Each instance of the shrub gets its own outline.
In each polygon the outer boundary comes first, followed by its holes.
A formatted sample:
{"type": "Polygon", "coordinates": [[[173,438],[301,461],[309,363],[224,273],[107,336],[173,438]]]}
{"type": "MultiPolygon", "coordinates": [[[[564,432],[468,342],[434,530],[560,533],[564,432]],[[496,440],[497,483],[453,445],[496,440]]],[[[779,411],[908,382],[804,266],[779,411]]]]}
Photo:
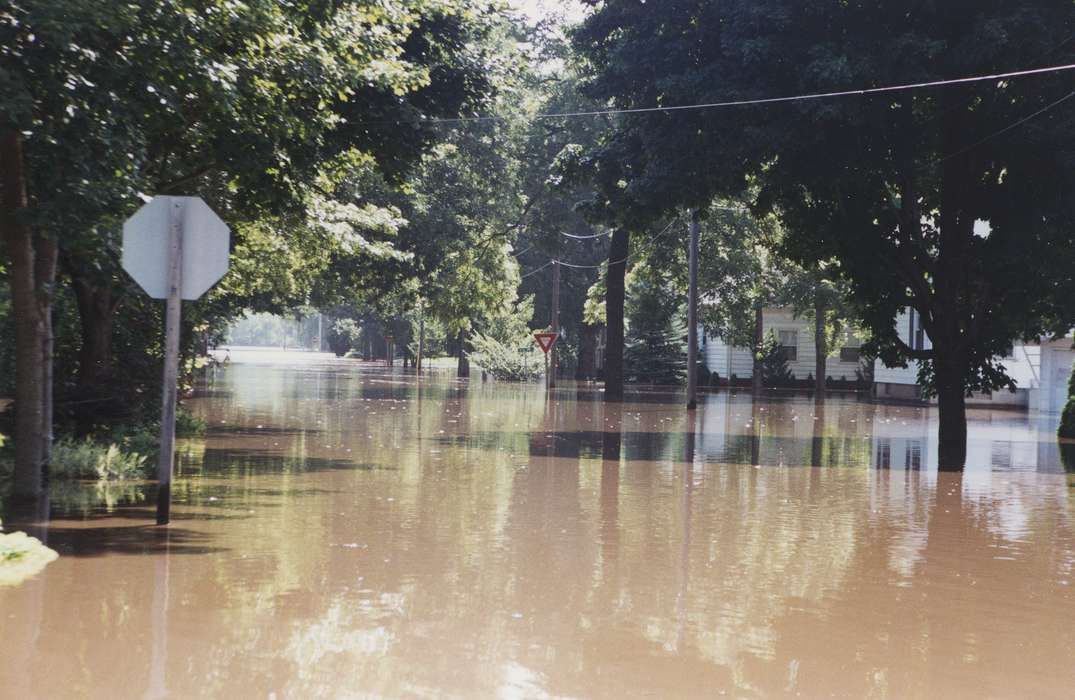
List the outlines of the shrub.
{"type": "Polygon", "coordinates": [[[624,354],[624,376],[626,381],[665,385],[682,384],[688,368],[686,312],[682,297],[667,268],[656,268],[644,263],[634,268],[629,275],[625,312],[629,321],[626,331],[624,354]]]}
{"type": "Polygon", "coordinates": [[[1072,375],[1069,381],[1068,393],[1069,397],[1065,407],[1064,407],[1058,432],[1059,437],[1066,438],[1075,439],[1075,365],[1073,365],[1072,375]]]}
{"type": "Polygon", "coordinates": [[[50,477],[57,479],[89,479],[112,480],[139,479],[144,477],[145,471],[146,456],[135,452],[125,452],[114,443],[104,446],[89,440],[78,441],[66,438],[59,441],[54,445],[50,462],[50,477]]]}
{"type": "Polygon", "coordinates": [[[175,432],[177,437],[200,437],[205,435],[207,429],[207,425],[206,421],[193,415],[189,410],[182,408],[177,410],[175,432]]]}
{"type": "Polygon", "coordinates": [[[794,385],[794,376],[789,367],[785,351],[780,345],[776,335],[770,331],[766,336],[760,349],[762,382],[766,387],[777,387],[794,385]]]}
{"type": "Polygon", "coordinates": [[[469,354],[472,361],[497,379],[508,381],[534,381],[543,374],[543,359],[532,348],[528,341],[526,346],[521,347],[516,343],[502,341],[488,335],[476,334],[470,340],[473,350],[469,354]]]}
{"type": "Polygon", "coordinates": [[[1060,450],[1061,463],[1067,473],[1075,473],[1075,443],[1061,442],[1059,446],[1060,450]]]}

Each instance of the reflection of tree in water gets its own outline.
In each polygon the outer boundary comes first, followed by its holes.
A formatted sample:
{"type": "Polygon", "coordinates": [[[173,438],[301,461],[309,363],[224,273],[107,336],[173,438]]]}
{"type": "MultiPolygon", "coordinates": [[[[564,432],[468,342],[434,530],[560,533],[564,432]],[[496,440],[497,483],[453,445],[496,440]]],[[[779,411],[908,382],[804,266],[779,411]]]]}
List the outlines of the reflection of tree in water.
{"type": "MultiPolygon", "coordinates": [[[[1012,600],[1002,600],[1004,590],[1018,591],[1031,600],[1042,597],[1028,588],[1056,586],[1064,568],[1063,556],[1071,558],[1069,514],[1031,487],[1016,505],[992,492],[963,505],[950,500],[951,484],[941,483],[935,500],[916,473],[839,471],[802,472],[728,467],[709,471],[693,494],[688,594],[686,642],[664,580],[640,575],[645,568],[675,571],[675,534],[649,523],[641,539],[621,527],[620,571],[640,573],[620,583],[631,591],[615,597],[632,604],[620,614],[641,624],[640,632],[664,649],[698,654],[730,670],[736,687],[766,695],[787,693],[789,685],[807,695],[835,693],[859,697],[874,692],[927,693],[939,687],[958,687],[947,677],[936,677],[934,687],[914,680],[935,672],[942,659],[961,659],[960,644],[931,643],[928,628],[951,627],[949,616],[962,616],[964,638],[988,637],[995,611],[1011,610],[1012,600]],[[1009,533],[1027,542],[1053,543],[1051,558],[1031,547],[1019,552],[1021,564],[1010,567],[1012,576],[1030,576],[1017,584],[994,560],[995,548],[1006,541],[988,526],[1004,507],[1035,513],[1026,532],[1009,533]],[[988,591],[955,613],[951,609],[953,591],[979,586],[992,576],[988,591]],[[961,553],[960,542],[966,542],[970,550],[961,553]]],[[[1075,636],[1054,627],[1051,641],[1035,643],[1044,658],[1039,665],[1056,664],[1075,636]]],[[[1041,619],[1038,613],[1027,615],[1019,625],[1041,619]]],[[[626,495],[620,499],[621,511],[633,501],[626,495]]],[[[989,653],[1001,653],[1007,642],[995,645],[989,653]]]]}
{"type": "MultiPolygon", "coordinates": [[[[212,551],[186,557],[172,544],[167,687],[176,695],[224,695],[241,673],[247,694],[304,697],[358,693],[398,695],[404,685],[416,694],[496,696],[510,679],[530,695],[652,694],[671,697],[731,690],[733,695],[945,696],[958,684],[982,697],[1019,679],[1028,695],[1047,695],[1071,675],[1070,599],[1057,580],[1073,577],[1070,487],[1052,475],[1002,475],[976,489],[949,477],[901,470],[773,468],[780,454],[788,465],[869,464],[870,443],[844,410],[830,406],[818,422],[803,404],[749,414],[757,433],[731,435],[747,441],[743,464],[714,463],[710,454],[691,462],[685,413],[664,429],[596,401],[548,406],[523,389],[480,388],[440,391],[419,411],[400,395],[321,406],[321,427],[301,433],[260,435],[252,417],[245,433],[210,435],[204,470],[185,479],[178,514],[218,519],[197,522],[212,551]],[[592,447],[566,438],[584,425],[592,447]]],[[[67,574],[50,579],[36,633],[58,635],[74,628],[82,640],[75,663],[96,673],[81,685],[60,687],[72,675],[42,672],[57,659],[44,653],[27,660],[44,697],[106,692],[131,681],[117,647],[147,653],[153,646],[154,567],[159,556],[91,557],[95,606],[84,605],[85,582],[67,574]]],[[[296,398],[281,411],[286,421],[306,420],[305,406],[296,398]]]]}
{"type": "MultiPolygon", "coordinates": [[[[856,697],[898,695],[903,696],[997,695],[997,688],[1013,688],[1012,677],[1028,695],[1043,695],[1058,687],[1056,672],[1065,665],[1063,658],[1075,635],[1060,622],[1041,624],[1050,615],[1045,609],[1065,599],[1057,582],[1063,567],[1052,547],[1071,539],[1070,516],[1040,496],[1056,486],[1038,484],[1042,491],[1027,490],[1025,500],[1014,504],[1004,493],[990,492],[968,497],[959,474],[939,474],[936,491],[921,490],[917,474],[879,472],[870,490],[874,512],[862,524],[847,577],[837,596],[828,597],[812,608],[789,609],[775,621],[778,659],[795,659],[797,672],[793,690],[809,695],[822,692],[856,697]],[[1025,510],[1043,518],[1025,532],[1002,537],[988,526],[1005,508],[1025,510]],[[1037,693],[1026,685],[1043,678],[1037,693]],[[1006,550],[1011,559],[1006,564],[999,555],[1006,550]],[[1063,512],[1063,525],[1052,520],[1063,512]]],[[[766,693],[787,692],[780,678],[784,669],[772,667],[766,693]]],[[[1059,548],[1070,557],[1070,547],[1059,548]]]]}

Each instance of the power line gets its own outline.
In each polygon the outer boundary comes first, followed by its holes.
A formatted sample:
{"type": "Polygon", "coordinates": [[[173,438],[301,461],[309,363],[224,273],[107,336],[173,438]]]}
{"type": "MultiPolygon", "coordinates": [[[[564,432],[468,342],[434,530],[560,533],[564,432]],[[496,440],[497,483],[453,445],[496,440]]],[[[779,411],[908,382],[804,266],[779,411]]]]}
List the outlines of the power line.
{"type": "Polygon", "coordinates": [[[576,240],[590,240],[600,238],[611,235],[612,231],[607,231],[602,233],[590,235],[578,235],[561,232],[561,235],[568,238],[576,240]]]}
{"type": "MultiPolygon", "coordinates": [[[[633,257],[629,254],[622,259],[614,261],[606,262],[596,265],[578,265],[558,260],[559,264],[574,269],[599,269],[606,265],[615,265],[625,263],[633,257]]],[[[646,249],[667,233],[680,218],[677,216],[671,220],[667,226],[660,232],[643,244],[642,249],[646,249]]]]}
{"type": "MultiPolygon", "coordinates": [[[[669,106],[551,113],[532,115],[531,120],[563,118],[591,117],[624,114],[633,114],[682,111],[771,104],[852,96],[859,96],[970,83],[1008,79],[1042,74],[1075,70],[1075,63],[1038,68],[959,78],[867,88],[767,98],[669,106]]],[[[418,120],[425,123],[443,124],[494,121],[503,120],[502,116],[474,116],[473,117],[429,118],[418,120]]]]}
{"type": "Polygon", "coordinates": [[[981,145],[986,142],[1003,134],[1029,121],[1075,96],[1075,90],[1065,96],[1059,99],[1005,127],[958,151],[952,153],[940,159],[940,163],[952,158],[963,154],[981,145]]]}
{"type": "Polygon", "coordinates": [[[520,276],[518,280],[526,280],[526,278],[533,274],[537,274],[549,266],[553,264],[557,260],[550,260],[538,269],[532,270],[524,275],[520,276]]]}
{"type": "MultiPolygon", "coordinates": [[[[596,265],[580,265],[556,259],[551,260],[539,267],[521,276],[521,279],[528,277],[539,272],[556,263],[568,268],[588,270],[599,269],[605,266],[606,264],[613,265],[624,263],[631,259],[632,255],[629,254],[622,259],[614,261],[601,263],[596,265]]],[[[678,215],[670,221],[668,225],[658,233],[652,237],[642,245],[642,250],[646,249],[667,233],[679,219],[678,215]]]]}

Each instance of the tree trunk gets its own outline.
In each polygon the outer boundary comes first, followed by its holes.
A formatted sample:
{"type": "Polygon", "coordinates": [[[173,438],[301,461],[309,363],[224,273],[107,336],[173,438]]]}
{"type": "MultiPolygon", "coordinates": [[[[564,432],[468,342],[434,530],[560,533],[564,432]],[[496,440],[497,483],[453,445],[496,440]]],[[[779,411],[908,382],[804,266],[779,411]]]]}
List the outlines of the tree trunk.
{"type": "Polygon", "coordinates": [[[961,471],[965,465],[967,448],[966,399],[964,383],[964,372],[950,362],[935,361],[935,377],[938,401],[939,421],[938,452],[938,470],[943,471],[961,471]]]}
{"type": "Polygon", "coordinates": [[[108,385],[111,375],[113,312],[114,308],[111,285],[93,285],[88,281],[79,277],[75,271],[69,271],[78,307],[82,343],[79,355],[78,386],[80,390],[97,389],[108,385]]]}
{"type": "Polygon", "coordinates": [[[823,394],[826,386],[827,364],[828,349],[826,339],[826,309],[820,288],[815,294],[814,302],[815,318],[815,391],[818,396],[823,394]]]}
{"type": "Polygon", "coordinates": [[[45,397],[45,323],[38,298],[40,290],[38,286],[35,238],[28,226],[18,220],[19,212],[28,206],[20,135],[16,132],[8,131],[0,135],[0,225],[11,264],[10,279],[15,327],[15,349],[16,369],[15,408],[16,412],[14,494],[19,499],[36,499],[42,494],[43,448],[48,431],[43,430],[46,406],[45,397]]]}
{"type": "Polygon", "coordinates": [[[470,364],[466,348],[467,340],[467,334],[465,330],[460,330],[458,335],[459,351],[457,370],[457,377],[470,377],[470,364]]]}
{"type": "Polygon", "coordinates": [[[762,389],[762,362],[761,353],[764,343],[764,313],[762,307],[757,307],[755,311],[754,345],[752,377],[752,391],[756,395],[760,394],[762,389]]]}
{"type": "Polygon", "coordinates": [[[625,333],[624,322],[625,278],[629,245],[629,231],[619,228],[614,231],[610,245],[606,284],[606,340],[604,369],[605,381],[605,401],[621,401],[624,393],[624,339],[625,333]]]}
{"type": "MultiPolygon", "coordinates": [[[[941,165],[939,228],[939,243],[934,276],[934,302],[931,311],[934,377],[939,412],[938,464],[941,471],[959,471],[965,466],[967,433],[965,400],[970,350],[977,340],[972,321],[967,322],[964,307],[977,294],[968,288],[969,254],[973,239],[974,217],[967,211],[965,203],[971,201],[973,182],[970,166],[974,154],[965,150],[943,161],[941,165]]],[[[965,139],[965,128],[962,109],[951,109],[949,101],[962,99],[960,94],[945,92],[941,104],[943,112],[941,121],[942,145],[950,149],[965,139]]]]}
{"type": "Polygon", "coordinates": [[[36,296],[41,322],[41,333],[40,344],[42,395],[41,426],[42,464],[47,465],[50,461],[53,438],[54,408],[54,339],[52,319],[52,295],[55,284],[58,254],[58,247],[55,241],[42,237],[36,237],[35,256],[35,282],[38,292],[36,296]]]}

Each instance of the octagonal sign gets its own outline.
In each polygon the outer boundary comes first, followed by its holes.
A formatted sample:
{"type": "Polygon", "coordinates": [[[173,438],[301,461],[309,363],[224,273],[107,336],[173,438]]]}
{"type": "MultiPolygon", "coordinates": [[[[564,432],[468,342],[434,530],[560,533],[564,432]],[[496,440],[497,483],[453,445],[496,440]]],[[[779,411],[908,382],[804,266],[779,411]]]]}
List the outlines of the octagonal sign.
{"type": "Polygon", "coordinates": [[[123,224],[122,266],[151,297],[159,299],[167,298],[169,225],[172,211],[179,217],[182,234],[182,275],[181,298],[185,300],[197,300],[227,272],[229,260],[229,228],[200,197],[157,196],[142,207],[123,224]]]}

